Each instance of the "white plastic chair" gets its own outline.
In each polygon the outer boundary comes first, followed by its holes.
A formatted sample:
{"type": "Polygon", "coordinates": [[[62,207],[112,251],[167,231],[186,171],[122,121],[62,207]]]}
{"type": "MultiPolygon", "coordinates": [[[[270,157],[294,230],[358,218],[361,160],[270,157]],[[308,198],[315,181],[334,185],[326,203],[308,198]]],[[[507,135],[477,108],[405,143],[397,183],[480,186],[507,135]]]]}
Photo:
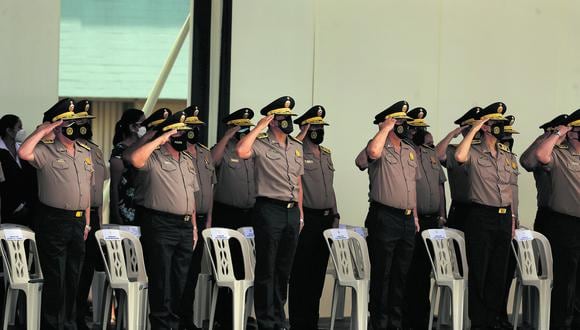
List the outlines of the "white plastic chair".
{"type": "MultiPolygon", "coordinates": [[[[462,234],[456,230],[442,229],[430,229],[422,232],[422,238],[428,253],[435,279],[435,284],[432,290],[430,299],[431,303],[429,323],[429,330],[433,325],[433,320],[436,304],[436,300],[439,290],[447,289],[451,291],[452,330],[462,330],[465,316],[464,305],[467,301],[467,273],[466,263],[465,241],[462,234]],[[454,241],[458,244],[460,252],[463,269],[463,274],[459,273],[458,263],[455,251],[454,241]]],[[[440,307],[440,311],[446,309],[440,307]]],[[[438,321],[438,328],[441,326],[438,321]]]]}
{"type": "Polygon", "coordinates": [[[553,264],[551,246],[547,238],[543,235],[534,231],[522,229],[517,229],[515,237],[511,244],[517,259],[517,274],[516,287],[512,314],[513,318],[514,330],[517,329],[519,312],[522,302],[522,294],[524,287],[536,287],[538,294],[532,299],[539,310],[537,318],[538,329],[549,329],[550,319],[551,297],[551,293],[553,281],[553,264]],[[541,269],[541,273],[538,273],[538,265],[541,269]],[[514,241],[517,246],[517,250],[514,245],[514,241]]]}
{"type": "Polygon", "coordinates": [[[203,328],[203,322],[209,319],[210,315],[210,311],[213,283],[211,267],[208,254],[207,249],[204,249],[201,262],[201,267],[194,294],[195,296],[193,310],[194,324],[199,328],[203,328]]]}
{"type": "Polygon", "coordinates": [[[109,284],[104,297],[104,316],[102,324],[104,330],[108,327],[108,311],[109,313],[113,289],[121,290],[125,293],[126,303],[120,304],[125,315],[124,321],[128,330],[139,330],[147,328],[148,292],[148,281],[145,268],[142,248],[139,239],[131,233],[126,231],[114,229],[103,229],[96,232],[95,235],[102,255],[109,284]]]}
{"type": "Polygon", "coordinates": [[[224,228],[208,228],[203,231],[202,234],[208,254],[210,257],[213,272],[216,280],[214,285],[209,326],[209,330],[213,329],[214,319],[219,287],[227,287],[232,291],[233,301],[233,330],[244,330],[246,326],[246,322],[248,314],[250,301],[246,297],[246,293],[254,286],[254,272],[252,268],[251,253],[250,246],[245,237],[237,231],[224,228]],[[229,241],[231,239],[237,240],[241,247],[244,265],[244,279],[236,279],[235,277],[229,241]]]}
{"type": "Polygon", "coordinates": [[[370,280],[370,262],[367,245],[363,236],[353,230],[345,229],[327,229],[323,233],[326,242],[332,259],[337,280],[334,284],[330,330],[334,329],[338,299],[337,290],[341,287],[348,287],[352,288],[353,301],[352,306],[351,329],[363,330],[367,330],[368,320],[369,286],[370,280]]]}
{"type": "Polygon", "coordinates": [[[237,231],[244,235],[244,236],[250,245],[250,246],[252,253],[252,259],[251,257],[252,263],[252,269],[256,268],[255,267],[256,259],[255,238],[253,227],[249,226],[245,227],[241,227],[237,229],[237,231]]]}
{"type": "Polygon", "coordinates": [[[27,330],[35,330],[40,328],[40,318],[43,278],[40,263],[38,257],[38,252],[34,232],[27,227],[10,224],[0,225],[0,249],[2,256],[4,272],[7,279],[6,298],[4,309],[4,330],[14,323],[19,292],[23,291],[26,297],[26,302],[27,330]],[[29,241],[29,256],[25,250],[25,242],[29,241]]]}

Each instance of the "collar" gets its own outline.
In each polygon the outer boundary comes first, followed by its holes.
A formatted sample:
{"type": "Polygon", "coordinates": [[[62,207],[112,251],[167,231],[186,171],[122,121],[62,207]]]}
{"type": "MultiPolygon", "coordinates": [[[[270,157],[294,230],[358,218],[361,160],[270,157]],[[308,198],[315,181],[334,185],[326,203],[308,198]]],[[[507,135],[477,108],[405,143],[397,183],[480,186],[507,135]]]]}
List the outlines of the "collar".
{"type": "MultiPolygon", "coordinates": [[[[276,138],[276,137],[271,129],[272,128],[268,128],[268,132],[267,130],[268,135],[268,139],[270,144],[275,144],[279,146],[281,146],[281,145],[276,138]]],[[[287,146],[290,140],[287,135],[286,138],[286,144],[287,146]]]]}

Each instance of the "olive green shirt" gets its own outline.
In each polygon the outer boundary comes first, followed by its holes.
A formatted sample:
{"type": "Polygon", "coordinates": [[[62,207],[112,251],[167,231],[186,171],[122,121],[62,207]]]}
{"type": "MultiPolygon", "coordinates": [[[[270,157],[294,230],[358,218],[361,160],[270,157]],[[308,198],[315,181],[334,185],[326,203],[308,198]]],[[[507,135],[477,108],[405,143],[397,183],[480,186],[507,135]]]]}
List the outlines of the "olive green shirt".
{"type": "Polygon", "coordinates": [[[91,156],[93,161],[94,175],[94,180],[91,191],[91,207],[96,208],[101,207],[103,203],[103,189],[104,183],[109,177],[109,172],[107,168],[104,160],[103,153],[99,146],[91,141],[87,141],[87,145],[91,147],[91,156]]]}
{"type": "Polygon", "coordinates": [[[214,199],[218,202],[235,207],[245,209],[252,208],[255,203],[255,197],[256,191],[255,187],[254,166],[254,158],[242,159],[237,156],[236,147],[238,140],[231,138],[226,146],[222,160],[216,163],[217,171],[217,183],[215,189],[214,199]]]}
{"type": "Polygon", "coordinates": [[[469,203],[469,174],[466,168],[457,163],[455,159],[455,153],[458,145],[448,145],[446,152],[446,161],[442,164],[446,168],[449,181],[449,186],[452,200],[463,204],[469,203]]]}
{"type": "Polygon", "coordinates": [[[303,188],[303,206],[312,209],[331,209],[336,210],[336,198],[333,185],[335,168],[333,164],[330,150],[324,147],[319,146],[320,154],[319,158],[307,148],[304,149],[304,165],[303,188]]]}
{"type": "Polygon", "coordinates": [[[548,204],[551,209],[557,212],[569,215],[576,217],[580,217],[580,153],[575,150],[572,144],[567,141],[560,146],[554,147],[552,154],[552,158],[551,162],[545,165],[544,169],[550,172],[551,182],[551,193],[548,204]]]}
{"type": "Polygon", "coordinates": [[[421,173],[420,179],[418,179],[416,183],[417,189],[417,211],[419,215],[439,213],[442,199],[440,186],[447,181],[445,174],[442,167],[437,159],[436,153],[434,149],[423,145],[419,147],[419,166],[418,168],[421,173]]]}
{"type": "Polygon", "coordinates": [[[214,163],[209,149],[198,143],[195,146],[196,152],[195,156],[191,155],[196,169],[199,188],[195,193],[196,211],[199,214],[208,214],[212,207],[213,201],[213,186],[217,181],[215,171],[214,163]]]}

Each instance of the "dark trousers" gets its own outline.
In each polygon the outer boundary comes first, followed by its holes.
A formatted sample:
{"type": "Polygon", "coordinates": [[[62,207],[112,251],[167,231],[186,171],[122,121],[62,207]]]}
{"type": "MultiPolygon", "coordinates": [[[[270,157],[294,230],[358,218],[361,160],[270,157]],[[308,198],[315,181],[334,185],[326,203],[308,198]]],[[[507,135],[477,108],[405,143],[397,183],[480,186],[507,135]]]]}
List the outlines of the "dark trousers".
{"type": "Polygon", "coordinates": [[[289,317],[291,327],[295,329],[318,329],[319,309],[319,305],[324,285],[329,255],[328,248],[323,236],[324,230],[331,228],[334,220],[334,216],[330,210],[310,210],[304,207],[304,226],[300,233],[289,284],[289,317]]]}
{"type": "MultiPolygon", "coordinates": [[[[212,227],[221,227],[236,230],[241,227],[252,226],[252,208],[245,209],[239,208],[214,201],[212,219],[212,227]]],[[[220,288],[216,308],[215,320],[225,329],[231,328],[232,324],[232,292],[227,288],[220,288]]],[[[230,240],[230,247],[233,261],[234,273],[237,279],[244,278],[245,274],[244,275],[243,259],[240,245],[234,240],[230,240]]]]}
{"type": "Polygon", "coordinates": [[[469,214],[470,207],[470,203],[463,203],[453,200],[450,207],[446,227],[457,229],[463,231],[465,230],[465,222],[469,214]]]}
{"type": "Polygon", "coordinates": [[[274,329],[286,327],[286,318],[284,308],[287,297],[287,287],[298,240],[299,230],[299,219],[300,215],[297,204],[290,208],[278,201],[258,197],[253,212],[253,224],[255,236],[256,252],[256,262],[254,287],[255,311],[259,329],[274,329]]]}
{"type": "MultiPolygon", "coordinates": [[[[429,295],[430,291],[431,277],[430,277],[432,269],[430,260],[422,238],[421,233],[416,233],[415,236],[415,247],[411,264],[407,277],[407,285],[405,294],[404,317],[404,325],[406,329],[427,329],[429,321],[430,301],[429,295]]],[[[425,230],[439,228],[438,214],[432,214],[430,215],[420,215],[419,220],[421,232],[425,230]]]]}
{"type": "Polygon", "coordinates": [[[551,214],[551,209],[546,207],[539,207],[537,210],[534,223],[534,230],[543,234],[545,233],[546,227],[549,222],[551,214]]]}
{"type": "Polygon", "coordinates": [[[92,282],[94,273],[94,271],[104,271],[104,266],[101,254],[95,236],[95,232],[100,229],[100,215],[97,209],[91,209],[90,221],[92,227],[85,242],[85,255],[82,269],[78,288],[77,309],[77,324],[79,329],[86,328],[85,317],[88,313],[88,297],[92,282]]]}
{"type": "Polygon", "coordinates": [[[510,290],[515,274],[517,263],[516,256],[513,251],[510,245],[508,253],[508,259],[506,271],[506,275],[504,289],[504,293],[499,317],[500,321],[509,322],[508,313],[508,303],[510,290]]]}
{"type": "Polygon", "coordinates": [[[142,241],[149,284],[148,289],[149,295],[150,313],[149,317],[152,329],[177,329],[179,325],[179,318],[178,314],[193,251],[193,228],[191,222],[159,214],[140,208],[136,214],[141,224],[142,241]]]}
{"type": "Polygon", "coordinates": [[[485,327],[492,326],[498,321],[505,289],[507,265],[510,249],[512,221],[510,208],[505,214],[498,213],[498,208],[485,206],[477,204],[473,204],[465,225],[466,250],[469,269],[468,283],[469,287],[469,314],[473,327],[485,327]]]}
{"type": "Polygon", "coordinates": [[[38,228],[36,236],[41,266],[44,277],[44,281],[42,294],[41,329],[77,329],[76,322],[76,301],[81,269],[85,252],[84,232],[85,218],[63,217],[61,213],[51,208],[42,206],[38,216],[38,228]]]}
{"type": "Polygon", "coordinates": [[[185,285],[180,307],[180,329],[189,329],[193,328],[193,310],[195,294],[195,290],[201,269],[201,264],[204,248],[204,241],[201,233],[205,229],[207,217],[205,214],[196,214],[196,221],[198,236],[198,240],[192,256],[188,270],[188,273],[185,279],[185,285]]]}
{"type": "Polygon", "coordinates": [[[551,245],[553,258],[553,271],[554,277],[552,293],[551,320],[550,318],[551,329],[570,329],[574,312],[574,303],[577,287],[578,267],[580,259],[580,218],[552,211],[545,234],[549,240],[551,245]]]}
{"type": "Polygon", "coordinates": [[[374,330],[386,329],[387,327],[402,328],[402,313],[406,280],[408,271],[412,260],[415,242],[415,227],[412,215],[405,215],[404,211],[372,202],[365,223],[369,234],[367,238],[371,268],[370,293],[370,303],[371,323],[374,330]]]}

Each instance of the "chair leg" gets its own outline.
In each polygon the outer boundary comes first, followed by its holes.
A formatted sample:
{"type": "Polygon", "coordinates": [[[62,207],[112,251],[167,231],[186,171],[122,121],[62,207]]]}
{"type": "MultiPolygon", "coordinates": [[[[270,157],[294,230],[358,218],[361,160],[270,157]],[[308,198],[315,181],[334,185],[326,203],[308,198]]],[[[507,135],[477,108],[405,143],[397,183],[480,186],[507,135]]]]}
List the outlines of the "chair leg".
{"type": "Polygon", "coordinates": [[[428,329],[432,329],[433,327],[434,312],[435,312],[437,294],[438,290],[438,287],[436,283],[435,283],[432,288],[430,304],[429,320],[429,324],[428,329]]]}
{"type": "Polygon", "coordinates": [[[542,330],[549,329],[550,323],[551,301],[551,289],[550,285],[548,281],[543,281],[538,289],[539,293],[539,300],[538,298],[539,303],[538,324],[538,329],[542,330]]]}
{"type": "Polygon", "coordinates": [[[209,325],[209,330],[213,330],[213,326],[214,322],[216,305],[217,303],[218,293],[219,289],[218,291],[217,281],[214,285],[212,295],[211,308],[210,312],[209,325]]]}
{"type": "Polygon", "coordinates": [[[436,326],[437,330],[441,330],[441,325],[450,325],[450,307],[452,303],[451,294],[450,289],[445,287],[440,287],[438,291],[439,291],[439,296],[440,302],[439,306],[437,324],[436,326]]]}
{"type": "Polygon", "coordinates": [[[368,283],[365,281],[360,281],[359,285],[356,289],[356,298],[352,300],[356,302],[356,310],[352,312],[354,312],[356,316],[356,322],[357,330],[366,330],[368,325],[368,313],[367,309],[369,298],[368,283]]]}
{"type": "Polygon", "coordinates": [[[233,297],[232,315],[233,317],[233,330],[244,330],[244,323],[245,309],[244,311],[245,305],[245,293],[241,286],[237,283],[235,283],[233,293],[232,291],[233,297]]]}
{"type": "Polygon", "coordinates": [[[101,324],[100,326],[101,330],[107,330],[110,322],[111,316],[111,302],[113,297],[112,296],[112,288],[107,284],[109,283],[105,283],[105,286],[103,290],[103,298],[101,304],[102,307],[101,324]]]}
{"type": "Polygon", "coordinates": [[[334,330],[337,309],[338,299],[338,281],[335,280],[332,297],[331,315],[330,324],[330,329],[328,330],[334,330]]]}
{"type": "Polygon", "coordinates": [[[461,281],[454,281],[452,290],[451,294],[452,298],[452,314],[453,330],[463,330],[463,319],[464,297],[464,283],[461,281]]]}
{"type": "Polygon", "coordinates": [[[513,306],[512,315],[512,319],[514,330],[517,330],[519,319],[519,312],[521,307],[522,299],[522,292],[523,288],[521,283],[520,281],[516,281],[516,286],[515,290],[513,306]]]}
{"type": "Polygon", "coordinates": [[[36,330],[40,329],[40,317],[42,298],[42,285],[29,285],[28,290],[26,293],[26,310],[27,320],[26,322],[27,326],[27,330],[36,330]]]}
{"type": "Polygon", "coordinates": [[[6,296],[4,312],[4,330],[8,329],[8,325],[14,325],[15,315],[16,306],[18,298],[19,290],[12,289],[8,287],[6,289],[6,296]]]}
{"type": "Polygon", "coordinates": [[[95,272],[93,277],[92,288],[93,312],[93,321],[94,325],[99,327],[101,326],[100,322],[102,321],[103,317],[103,312],[104,312],[103,308],[104,290],[106,283],[106,272],[95,272]]]}
{"type": "Polygon", "coordinates": [[[245,312],[244,318],[243,329],[247,329],[247,321],[250,315],[253,305],[253,287],[248,287],[246,293],[245,312]]]}

